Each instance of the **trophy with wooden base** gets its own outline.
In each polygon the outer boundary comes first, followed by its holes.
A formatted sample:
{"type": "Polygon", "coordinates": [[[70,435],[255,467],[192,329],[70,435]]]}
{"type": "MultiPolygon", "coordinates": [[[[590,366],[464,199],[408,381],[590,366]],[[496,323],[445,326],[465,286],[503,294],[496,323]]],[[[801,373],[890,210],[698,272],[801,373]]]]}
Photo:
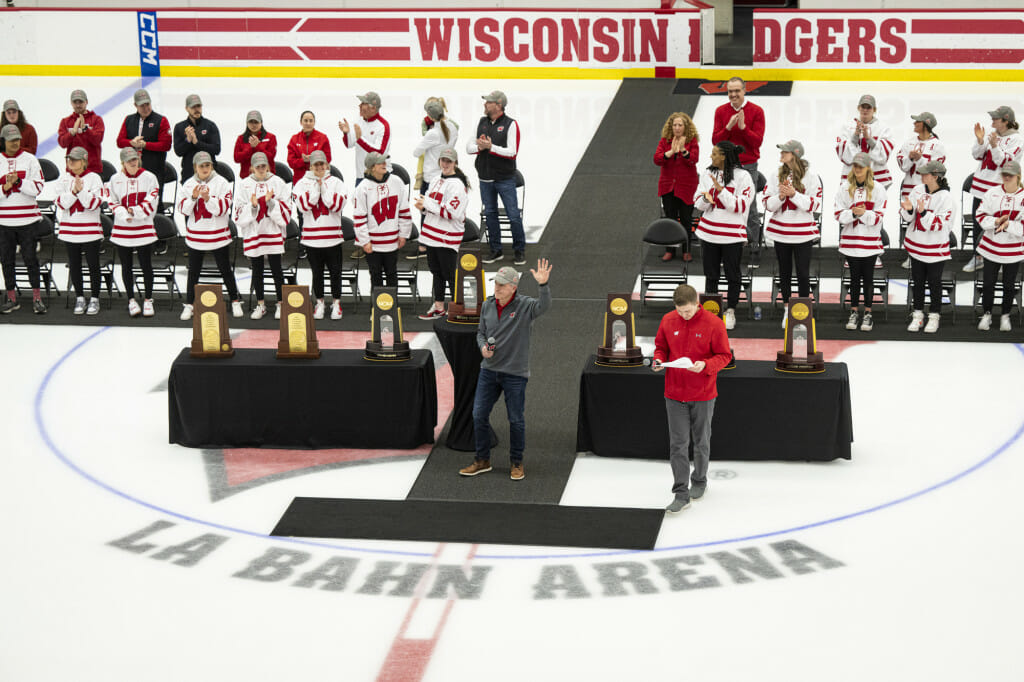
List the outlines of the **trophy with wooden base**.
{"type": "MultiPolygon", "coordinates": [[[[721,294],[714,293],[700,293],[699,298],[700,306],[706,311],[718,317],[724,321],[724,315],[723,298],[721,294]]],[[[730,347],[730,362],[722,369],[735,369],[735,355],[730,347]]]]}
{"type": "Polygon", "coordinates": [[[623,367],[638,367],[643,365],[642,349],[635,344],[635,324],[628,294],[609,294],[604,319],[604,330],[603,345],[598,348],[596,364],[604,366],[623,367]]]}
{"type": "Polygon", "coordinates": [[[282,312],[280,320],[280,338],[276,357],[291,359],[295,358],[316,359],[320,357],[320,351],[313,320],[313,309],[308,288],[300,285],[282,285],[282,312]]]}
{"type": "Polygon", "coordinates": [[[221,284],[197,284],[194,289],[195,295],[193,322],[193,338],[191,343],[190,356],[200,358],[225,358],[232,357],[234,353],[227,325],[226,307],[222,294],[221,284]]]}
{"type": "Polygon", "coordinates": [[[371,297],[373,305],[371,313],[371,340],[367,341],[364,354],[365,359],[377,361],[404,361],[412,358],[409,343],[404,341],[402,327],[401,311],[397,304],[397,288],[377,288],[372,290],[371,297]]]}
{"type": "Polygon", "coordinates": [[[786,321],[785,342],[784,350],[778,352],[776,370],[781,372],[802,373],[820,373],[825,371],[823,354],[816,349],[815,321],[813,315],[813,298],[794,298],[790,300],[786,321]]]}
{"type": "Polygon", "coordinates": [[[457,260],[452,303],[448,307],[447,318],[449,322],[475,325],[479,323],[481,306],[486,297],[486,290],[479,247],[468,247],[464,246],[457,260]]]}

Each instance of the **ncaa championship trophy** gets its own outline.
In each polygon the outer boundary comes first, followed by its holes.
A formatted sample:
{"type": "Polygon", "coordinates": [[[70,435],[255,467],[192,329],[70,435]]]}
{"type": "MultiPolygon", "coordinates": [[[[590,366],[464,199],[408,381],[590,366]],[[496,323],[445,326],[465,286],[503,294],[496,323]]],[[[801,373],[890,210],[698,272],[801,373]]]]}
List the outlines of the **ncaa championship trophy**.
{"type": "Polygon", "coordinates": [[[196,284],[195,289],[195,312],[193,316],[193,337],[190,350],[190,357],[207,358],[225,358],[232,357],[234,353],[227,325],[226,306],[224,301],[221,284],[196,284]]]}
{"type": "Polygon", "coordinates": [[[486,298],[486,290],[479,247],[471,246],[463,246],[457,260],[452,303],[448,307],[447,321],[455,323],[475,325],[479,323],[481,305],[486,298]]]}
{"type": "Polygon", "coordinates": [[[404,361],[412,358],[409,343],[404,341],[402,327],[401,311],[397,304],[397,288],[374,288],[371,294],[373,306],[371,313],[371,340],[367,341],[364,354],[364,359],[378,361],[404,361]]]}
{"type": "Polygon", "coordinates": [[[813,298],[791,298],[786,321],[785,342],[784,349],[777,353],[776,371],[796,373],[820,373],[825,371],[823,354],[816,349],[815,321],[813,315],[813,298]]]}
{"type": "Polygon", "coordinates": [[[604,366],[623,367],[636,367],[644,365],[641,348],[635,344],[635,325],[630,303],[630,294],[609,294],[604,319],[604,331],[603,344],[598,348],[596,364],[604,366]]]}
{"type": "Polygon", "coordinates": [[[320,351],[313,320],[313,310],[308,287],[299,285],[282,285],[282,312],[280,320],[280,337],[276,358],[301,358],[316,359],[320,357],[320,351]]]}

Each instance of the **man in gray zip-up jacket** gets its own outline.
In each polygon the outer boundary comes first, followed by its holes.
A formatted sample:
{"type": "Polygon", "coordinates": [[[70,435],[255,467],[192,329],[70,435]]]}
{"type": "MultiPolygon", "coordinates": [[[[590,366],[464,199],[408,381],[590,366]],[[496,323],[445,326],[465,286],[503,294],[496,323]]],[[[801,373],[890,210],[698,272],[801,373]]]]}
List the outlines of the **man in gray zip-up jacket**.
{"type": "Polygon", "coordinates": [[[486,300],[482,306],[477,338],[483,359],[477,385],[473,412],[476,452],[474,463],[460,470],[460,475],[471,476],[490,471],[490,414],[500,395],[504,392],[510,427],[511,480],[524,479],[523,458],[525,447],[525,388],[530,375],[529,366],[530,336],[534,319],[548,310],[552,304],[548,282],[552,265],[545,259],[539,259],[537,265],[531,272],[539,286],[539,298],[518,294],[517,289],[520,275],[513,267],[502,267],[496,275],[494,295],[486,300]]]}

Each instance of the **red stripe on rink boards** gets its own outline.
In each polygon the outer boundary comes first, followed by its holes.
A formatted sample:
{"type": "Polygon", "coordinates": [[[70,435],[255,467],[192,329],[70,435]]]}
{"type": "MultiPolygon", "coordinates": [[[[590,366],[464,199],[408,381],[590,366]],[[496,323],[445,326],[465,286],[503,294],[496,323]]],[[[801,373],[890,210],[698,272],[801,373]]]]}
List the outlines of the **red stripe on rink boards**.
{"type": "Polygon", "coordinates": [[[910,63],[949,63],[972,64],[1018,64],[1024,60],[1024,49],[973,49],[969,48],[959,49],[933,49],[913,48],[910,53],[910,63]]]}
{"type": "Polygon", "coordinates": [[[386,19],[382,18],[310,18],[297,30],[300,32],[409,32],[409,20],[405,18],[386,19]]]}
{"type": "Polygon", "coordinates": [[[158,12],[157,21],[158,31],[165,32],[289,32],[302,20],[298,18],[236,18],[232,17],[214,18],[179,18],[162,16],[158,12]]]}
{"type": "Polygon", "coordinates": [[[400,46],[299,46],[298,49],[310,59],[318,61],[336,60],[367,61],[376,60],[399,61],[411,61],[411,48],[400,46]]]}
{"type": "Polygon", "coordinates": [[[1024,33],[1024,21],[1018,20],[967,19],[914,19],[911,23],[911,33],[948,34],[1019,34],[1024,33]]]}
{"type": "Polygon", "coordinates": [[[292,47],[284,46],[171,46],[161,45],[159,49],[160,59],[166,60],[301,60],[301,56],[292,47]]]}

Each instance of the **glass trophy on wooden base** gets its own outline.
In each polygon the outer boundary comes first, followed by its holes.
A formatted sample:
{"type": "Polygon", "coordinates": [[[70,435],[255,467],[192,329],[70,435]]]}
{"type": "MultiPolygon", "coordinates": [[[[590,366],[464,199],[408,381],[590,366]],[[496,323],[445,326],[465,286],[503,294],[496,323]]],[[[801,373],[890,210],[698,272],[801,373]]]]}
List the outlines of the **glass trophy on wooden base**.
{"type": "MultiPolygon", "coordinates": [[[[724,321],[724,313],[723,298],[721,294],[713,293],[701,293],[699,296],[699,305],[706,311],[718,317],[724,321]]],[[[730,362],[722,369],[734,369],[736,365],[735,362],[735,355],[730,347],[730,362]]]]}
{"type": "Polygon", "coordinates": [[[638,367],[643,365],[642,349],[635,344],[635,321],[632,313],[629,294],[609,294],[604,319],[604,331],[603,344],[598,348],[596,364],[604,366],[623,367],[638,367]]]}
{"type": "Polygon", "coordinates": [[[778,352],[776,370],[781,372],[804,373],[820,373],[825,371],[823,354],[816,349],[815,321],[813,315],[813,298],[791,298],[787,315],[784,350],[778,352]]]}
{"type": "Polygon", "coordinates": [[[276,358],[300,358],[315,359],[320,357],[320,351],[313,320],[313,309],[308,287],[298,285],[282,285],[282,312],[280,320],[280,338],[276,358]]]}
{"type": "Polygon", "coordinates": [[[364,354],[365,359],[377,361],[404,361],[412,358],[409,343],[404,341],[402,327],[401,311],[397,304],[397,288],[377,288],[372,291],[371,298],[373,305],[371,313],[371,340],[367,341],[364,354]]]}
{"type": "Polygon", "coordinates": [[[454,323],[467,324],[479,324],[481,305],[486,298],[486,290],[479,247],[469,246],[464,246],[457,260],[453,296],[453,300],[448,307],[447,320],[454,323]]]}
{"type": "Polygon", "coordinates": [[[231,342],[227,324],[226,306],[222,294],[221,284],[196,284],[195,289],[195,296],[193,322],[193,337],[190,350],[190,356],[200,358],[224,358],[233,357],[234,351],[231,342]]]}

